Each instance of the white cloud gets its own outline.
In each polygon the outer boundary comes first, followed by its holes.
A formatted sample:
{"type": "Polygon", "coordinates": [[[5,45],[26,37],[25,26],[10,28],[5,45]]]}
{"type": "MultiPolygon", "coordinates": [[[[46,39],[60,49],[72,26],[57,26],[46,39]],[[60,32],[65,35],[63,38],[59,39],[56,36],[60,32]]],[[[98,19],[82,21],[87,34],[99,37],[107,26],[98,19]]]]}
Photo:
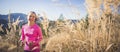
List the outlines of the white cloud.
{"type": "Polygon", "coordinates": [[[60,0],[50,0],[53,2],[58,2],[60,0]]]}

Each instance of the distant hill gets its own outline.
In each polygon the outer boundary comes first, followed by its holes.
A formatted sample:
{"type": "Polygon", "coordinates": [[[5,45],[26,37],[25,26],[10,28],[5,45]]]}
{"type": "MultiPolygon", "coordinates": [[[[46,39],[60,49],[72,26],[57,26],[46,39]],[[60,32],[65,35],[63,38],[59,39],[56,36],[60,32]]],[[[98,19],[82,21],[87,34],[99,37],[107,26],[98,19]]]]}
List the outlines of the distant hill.
{"type": "MultiPolygon", "coordinates": [[[[12,22],[16,21],[17,18],[20,17],[19,20],[24,20],[18,24],[21,25],[26,22],[27,22],[27,17],[26,19],[27,15],[26,14],[20,13],[11,13],[10,16],[10,21],[12,22]]],[[[8,14],[4,15],[1,15],[0,13],[0,24],[3,24],[4,27],[6,27],[8,22],[8,14]]]]}
{"type": "MultiPolygon", "coordinates": [[[[26,16],[28,15],[21,13],[11,13],[10,15],[10,19],[12,22],[14,18],[15,21],[20,15],[20,20],[26,20],[26,16]]],[[[0,19],[3,19],[8,21],[8,14],[4,15],[1,15],[0,13],[0,19]]]]}

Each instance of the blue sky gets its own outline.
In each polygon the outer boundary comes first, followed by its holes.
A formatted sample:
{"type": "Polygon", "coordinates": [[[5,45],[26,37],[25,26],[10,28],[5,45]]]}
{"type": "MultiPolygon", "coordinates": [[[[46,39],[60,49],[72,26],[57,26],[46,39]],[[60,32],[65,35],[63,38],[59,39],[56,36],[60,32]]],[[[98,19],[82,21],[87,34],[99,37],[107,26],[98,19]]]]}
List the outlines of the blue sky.
{"type": "Polygon", "coordinates": [[[85,16],[86,16],[87,12],[84,4],[85,0],[0,0],[0,14],[8,14],[9,9],[11,12],[12,13],[22,13],[26,14],[30,11],[34,11],[38,14],[43,14],[41,13],[45,12],[48,18],[52,20],[55,20],[59,18],[60,14],[62,14],[66,17],[64,18],[71,19],[80,19],[85,16]],[[70,7],[73,6],[75,7],[70,7]]]}

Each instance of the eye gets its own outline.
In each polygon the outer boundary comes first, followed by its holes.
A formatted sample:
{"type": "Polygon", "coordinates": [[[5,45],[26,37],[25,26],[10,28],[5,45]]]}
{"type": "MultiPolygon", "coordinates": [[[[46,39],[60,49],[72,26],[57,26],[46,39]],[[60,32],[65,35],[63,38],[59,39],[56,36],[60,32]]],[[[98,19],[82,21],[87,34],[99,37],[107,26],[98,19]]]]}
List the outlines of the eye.
{"type": "Polygon", "coordinates": [[[28,16],[34,18],[36,17],[34,16],[28,16]]]}
{"type": "Polygon", "coordinates": [[[29,17],[32,17],[30,14],[29,17]]]}

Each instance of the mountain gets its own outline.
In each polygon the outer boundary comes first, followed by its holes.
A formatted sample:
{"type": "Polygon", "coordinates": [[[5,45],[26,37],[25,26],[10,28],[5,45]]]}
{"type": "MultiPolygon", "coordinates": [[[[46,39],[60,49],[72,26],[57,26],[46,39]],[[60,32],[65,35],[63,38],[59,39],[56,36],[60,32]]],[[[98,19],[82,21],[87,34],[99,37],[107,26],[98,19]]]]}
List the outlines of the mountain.
{"type": "MultiPolygon", "coordinates": [[[[21,25],[26,22],[27,22],[27,17],[26,19],[27,15],[26,14],[20,13],[11,13],[10,16],[10,22],[12,22],[16,21],[16,20],[19,16],[19,20],[24,20],[18,24],[21,25]]],[[[3,27],[7,27],[8,19],[8,15],[10,14],[2,15],[0,13],[0,24],[3,24],[3,27]]]]}
{"type": "MultiPolygon", "coordinates": [[[[19,16],[20,18],[20,20],[26,20],[26,16],[28,15],[21,13],[11,13],[10,15],[10,19],[13,23],[13,20],[16,20],[19,16]]],[[[0,13],[0,19],[3,19],[8,21],[8,15],[10,14],[5,15],[1,15],[0,13]]]]}

